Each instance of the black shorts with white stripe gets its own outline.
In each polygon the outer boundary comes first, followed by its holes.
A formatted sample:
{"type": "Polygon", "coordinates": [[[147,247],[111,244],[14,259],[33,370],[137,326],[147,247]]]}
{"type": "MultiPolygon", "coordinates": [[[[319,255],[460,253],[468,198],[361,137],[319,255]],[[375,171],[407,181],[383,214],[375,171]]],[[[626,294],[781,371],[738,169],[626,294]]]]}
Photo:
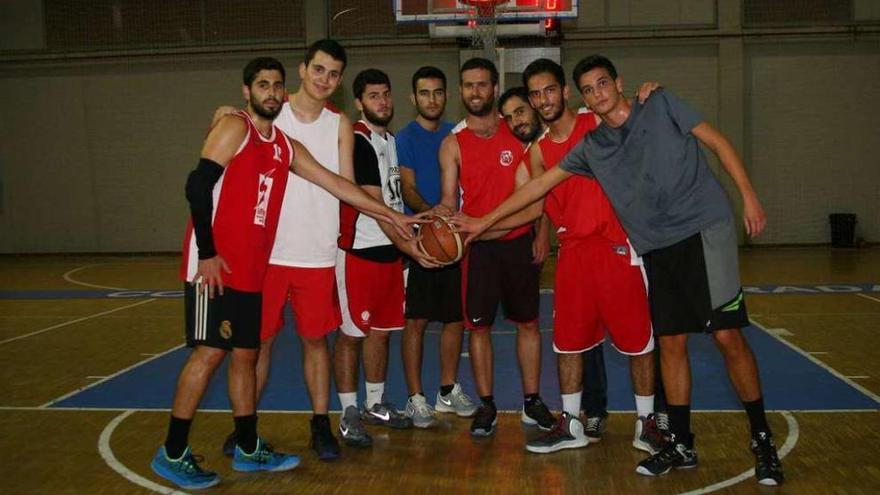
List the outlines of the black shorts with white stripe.
{"type": "Polygon", "coordinates": [[[235,348],[258,349],[260,344],[261,293],[240,291],[226,287],[222,296],[215,292],[214,298],[210,299],[206,291],[202,291],[200,287],[185,282],[184,294],[185,298],[186,340],[188,348],[203,345],[228,350],[235,348]]]}

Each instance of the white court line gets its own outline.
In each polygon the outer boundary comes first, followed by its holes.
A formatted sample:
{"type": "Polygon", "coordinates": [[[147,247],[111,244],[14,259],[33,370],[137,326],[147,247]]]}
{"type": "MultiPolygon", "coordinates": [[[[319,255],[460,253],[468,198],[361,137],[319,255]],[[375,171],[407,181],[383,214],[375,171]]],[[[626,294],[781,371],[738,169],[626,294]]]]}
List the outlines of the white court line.
{"type": "Polygon", "coordinates": [[[122,421],[135,412],[134,410],[127,410],[109,422],[101,434],[98,441],[98,449],[101,456],[109,467],[129,481],[146,489],[159,493],[169,495],[185,495],[186,493],[158,484],[135,473],[122,464],[115,456],[110,445],[110,439],[114,431],[122,421]]]}
{"type": "Polygon", "coordinates": [[[25,334],[0,341],[0,345],[19,340],[43,333],[48,331],[67,326],[94,318],[117,312],[155,301],[158,299],[148,299],[131,304],[113,309],[72,320],[45,328],[25,334]]]}
{"type": "Polygon", "coordinates": [[[880,303],[880,299],[860,293],[858,293],[855,295],[874,301],[880,303]]]}
{"type": "Polygon", "coordinates": [[[828,365],[784,339],[781,338],[766,330],[767,329],[754,319],[750,319],[752,324],[788,347],[827,371],[870,398],[880,405],[880,396],[863,387],[828,365]]]}
{"type": "Polygon", "coordinates": [[[114,290],[118,291],[129,290],[124,288],[114,287],[93,284],[76,280],[72,278],[73,274],[82,270],[98,266],[106,265],[106,263],[100,263],[96,264],[87,265],[72,269],[64,274],[63,275],[64,280],[74,284],[89,287],[101,289],[114,290]]]}
{"type": "Polygon", "coordinates": [[[181,344],[158,354],[156,354],[149,358],[136,363],[112,374],[100,380],[63,395],[48,402],[40,406],[41,409],[47,408],[58,402],[66,399],[74,395],[94,387],[131,370],[179,349],[185,346],[185,344],[181,344]]]}
{"type": "MultiPolygon", "coordinates": [[[[698,489],[680,493],[679,495],[702,495],[724,489],[753,477],[755,473],[753,468],[738,475],[723,481],[698,489]]],[[[796,420],[792,414],[783,410],[781,413],[788,423],[788,434],[784,443],[778,451],[778,455],[780,459],[784,458],[795,446],[799,438],[799,426],[796,420]]]]}

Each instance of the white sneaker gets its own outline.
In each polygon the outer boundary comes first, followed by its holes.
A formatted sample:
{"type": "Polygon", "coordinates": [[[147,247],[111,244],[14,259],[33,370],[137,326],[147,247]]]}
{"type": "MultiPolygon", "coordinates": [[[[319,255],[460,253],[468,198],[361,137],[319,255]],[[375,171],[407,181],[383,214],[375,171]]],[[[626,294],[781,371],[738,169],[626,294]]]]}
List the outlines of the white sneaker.
{"type": "Polygon", "coordinates": [[[438,412],[449,413],[454,413],[461,417],[472,417],[476,412],[478,407],[467,394],[462,391],[459,384],[455,383],[452,391],[447,395],[442,395],[438,392],[436,400],[435,410],[438,412]]]}
{"type": "Polygon", "coordinates": [[[404,413],[407,417],[411,419],[414,426],[418,428],[428,428],[434,425],[437,421],[433,408],[426,402],[426,398],[421,394],[416,394],[408,399],[404,413]]]}

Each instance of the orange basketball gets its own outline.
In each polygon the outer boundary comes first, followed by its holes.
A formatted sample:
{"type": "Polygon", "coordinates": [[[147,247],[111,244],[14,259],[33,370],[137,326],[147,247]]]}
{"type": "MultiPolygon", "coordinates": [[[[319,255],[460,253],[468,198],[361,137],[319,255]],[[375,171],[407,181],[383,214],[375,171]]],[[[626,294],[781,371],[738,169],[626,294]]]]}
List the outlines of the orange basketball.
{"type": "Polygon", "coordinates": [[[433,217],[429,223],[422,224],[420,228],[421,239],[418,245],[420,250],[424,253],[437,259],[440,263],[447,264],[451,264],[460,260],[464,253],[464,248],[462,239],[455,227],[445,217],[433,217]]]}

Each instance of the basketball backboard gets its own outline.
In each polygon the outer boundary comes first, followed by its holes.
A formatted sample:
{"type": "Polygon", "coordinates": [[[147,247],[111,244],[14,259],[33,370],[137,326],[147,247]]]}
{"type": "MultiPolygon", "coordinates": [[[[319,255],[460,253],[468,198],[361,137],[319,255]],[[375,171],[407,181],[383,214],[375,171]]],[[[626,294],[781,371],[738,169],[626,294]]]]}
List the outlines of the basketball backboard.
{"type": "Polygon", "coordinates": [[[473,18],[473,12],[480,4],[495,3],[496,18],[500,22],[533,21],[551,19],[565,19],[576,18],[578,14],[578,0],[393,0],[396,20],[401,23],[409,22],[422,23],[447,23],[466,22],[473,18]]]}

